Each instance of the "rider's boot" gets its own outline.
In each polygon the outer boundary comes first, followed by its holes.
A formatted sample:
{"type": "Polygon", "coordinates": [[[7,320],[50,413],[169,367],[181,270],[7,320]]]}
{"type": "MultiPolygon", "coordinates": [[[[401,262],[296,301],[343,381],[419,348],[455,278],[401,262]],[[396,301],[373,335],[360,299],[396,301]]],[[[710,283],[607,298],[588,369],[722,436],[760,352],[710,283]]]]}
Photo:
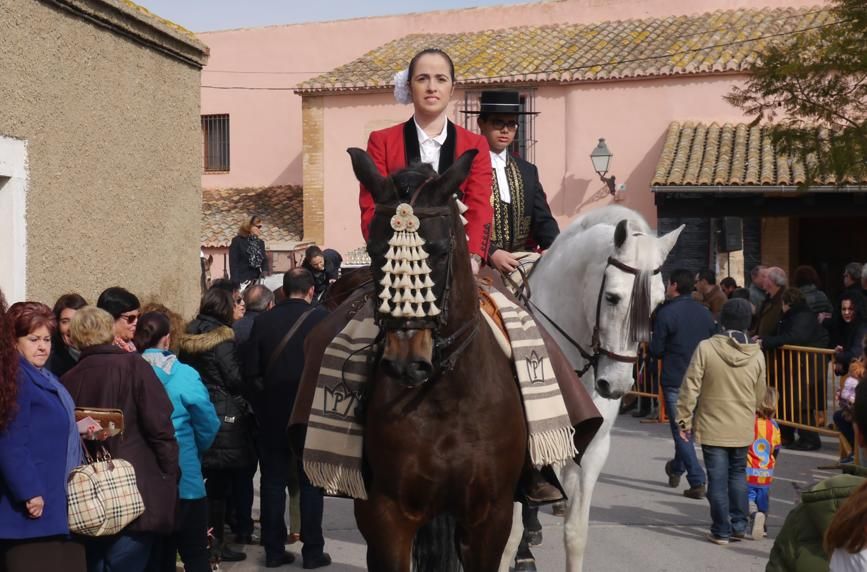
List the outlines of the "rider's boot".
{"type": "Polygon", "coordinates": [[[534,467],[529,461],[529,456],[527,462],[521,484],[521,491],[526,499],[529,506],[538,506],[564,500],[566,497],[554,472],[550,466],[544,466],[541,470],[534,467]]]}

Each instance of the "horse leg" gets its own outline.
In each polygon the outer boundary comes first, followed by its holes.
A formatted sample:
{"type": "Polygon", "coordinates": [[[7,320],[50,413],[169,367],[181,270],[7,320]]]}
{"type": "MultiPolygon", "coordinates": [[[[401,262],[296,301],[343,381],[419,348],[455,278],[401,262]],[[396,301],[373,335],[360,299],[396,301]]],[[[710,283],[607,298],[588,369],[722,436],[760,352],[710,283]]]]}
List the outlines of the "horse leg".
{"type": "Polygon", "coordinates": [[[357,524],[367,544],[367,569],[376,572],[410,572],[412,545],[419,523],[404,516],[396,502],[389,498],[379,495],[372,495],[368,501],[355,501],[355,513],[357,524]]]}
{"type": "Polygon", "coordinates": [[[524,530],[522,515],[522,507],[521,503],[514,503],[514,507],[513,514],[511,532],[504,550],[500,563],[499,572],[509,572],[511,566],[514,560],[521,542],[524,530]]]}
{"type": "Polygon", "coordinates": [[[564,531],[566,554],[566,571],[571,572],[581,572],[583,568],[583,559],[587,545],[591,500],[596,483],[609,454],[610,444],[610,430],[619,408],[619,400],[604,400],[604,403],[596,403],[604,418],[604,423],[588,447],[579,466],[571,462],[567,463],[563,470],[564,484],[569,500],[565,517],[564,531]]]}
{"type": "Polygon", "coordinates": [[[516,513],[518,522],[521,517],[520,504],[515,511],[514,504],[511,500],[507,502],[498,502],[492,505],[491,509],[482,522],[470,527],[465,527],[463,523],[459,523],[459,535],[461,556],[464,572],[496,572],[500,570],[504,549],[509,539],[509,535],[516,513]]]}

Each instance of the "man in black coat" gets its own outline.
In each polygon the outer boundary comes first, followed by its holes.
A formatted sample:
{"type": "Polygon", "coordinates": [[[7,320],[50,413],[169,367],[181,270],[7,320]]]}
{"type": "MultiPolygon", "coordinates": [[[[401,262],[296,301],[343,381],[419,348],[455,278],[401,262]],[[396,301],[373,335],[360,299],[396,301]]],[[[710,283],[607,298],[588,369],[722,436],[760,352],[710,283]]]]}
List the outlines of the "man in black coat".
{"type": "MultiPolygon", "coordinates": [[[[775,334],[764,338],[755,338],[764,350],[774,350],[785,345],[819,348],[827,348],[830,344],[828,333],[818,322],[816,314],[810,309],[802,292],[796,288],[788,288],[782,295],[782,316],[775,334]]],[[[815,421],[812,411],[820,409],[825,401],[824,370],[821,366],[821,360],[811,360],[804,356],[798,359],[800,363],[788,364],[783,360],[782,367],[792,371],[783,372],[782,379],[791,379],[795,386],[783,383],[779,386],[781,402],[785,403],[790,400],[801,411],[801,423],[809,424],[815,421]]],[[[798,429],[799,441],[794,441],[795,429],[781,425],[780,429],[783,442],[790,448],[798,450],[816,450],[822,447],[818,433],[798,429]]]]}
{"type": "MultiPolygon", "coordinates": [[[[520,265],[515,253],[548,249],[559,234],[559,227],[552,215],[539,176],[536,166],[511,153],[510,148],[515,139],[520,124],[519,117],[536,113],[524,111],[517,91],[498,91],[486,91],[481,94],[479,111],[466,111],[479,114],[477,121],[480,132],[488,141],[493,169],[491,203],[494,210],[492,233],[488,254],[488,263],[496,269],[508,275],[520,265]]],[[[523,560],[532,561],[529,545],[541,544],[541,525],[538,519],[538,507],[528,507],[524,505],[525,534],[518,552],[517,566],[523,560]]]]}
{"type": "Polygon", "coordinates": [[[666,293],[668,300],[657,311],[649,351],[653,357],[663,360],[661,380],[666,409],[675,446],[675,457],[664,465],[670,488],[675,488],[679,485],[681,477],[685,472],[690,487],[683,492],[684,496],[695,499],[704,498],[706,478],[705,473],[698,460],[692,438],[687,442],[680,437],[680,429],[675,422],[677,402],[681,385],[692,356],[698,344],[716,333],[716,325],[709,310],[691,297],[694,287],[694,274],[684,269],[678,269],[671,273],[666,293]]]}
{"type": "Polygon", "coordinates": [[[478,124],[481,133],[489,143],[493,171],[491,200],[494,211],[492,234],[489,250],[489,263],[498,270],[507,274],[513,272],[519,264],[513,253],[548,249],[559,234],[559,227],[549,208],[536,166],[512,154],[509,149],[515,138],[520,124],[519,117],[536,113],[523,111],[518,91],[486,91],[481,94],[479,111],[467,111],[467,113],[479,113],[478,124]]]}
{"type": "Polygon", "coordinates": [[[323,492],[312,485],[306,477],[302,467],[291,454],[286,431],[304,366],[304,340],[309,332],[327,316],[327,310],[310,305],[315,291],[312,273],[302,268],[294,268],[284,275],[283,289],[286,298],[271,310],[262,314],[255,319],[245,358],[245,376],[249,380],[259,380],[264,389],[257,417],[260,425],[262,450],[261,513],[262,538],[266,553],[266,567],[276,567],[294,561],[293,555],[285,550],[286,530],[284,518],[286,499],[286,490],[292,471],[297,471],[300,482],[302,555],[304,568],[316,568],[330,564],[331,558],[324,551],[324,538],[322,532],[323,492]]]}

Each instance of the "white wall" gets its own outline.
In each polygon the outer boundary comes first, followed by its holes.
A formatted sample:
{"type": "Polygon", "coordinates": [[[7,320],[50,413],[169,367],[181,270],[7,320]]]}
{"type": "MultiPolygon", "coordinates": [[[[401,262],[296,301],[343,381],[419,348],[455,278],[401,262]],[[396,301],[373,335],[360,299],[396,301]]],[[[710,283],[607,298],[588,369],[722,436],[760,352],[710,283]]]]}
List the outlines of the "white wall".
{"type": "Polygon", "coordinates": [[[26,299],[26,194],[28,179],[27,156],[27,145],[25,141],[0,135],[0,286],[9,304],[26,299]]]}

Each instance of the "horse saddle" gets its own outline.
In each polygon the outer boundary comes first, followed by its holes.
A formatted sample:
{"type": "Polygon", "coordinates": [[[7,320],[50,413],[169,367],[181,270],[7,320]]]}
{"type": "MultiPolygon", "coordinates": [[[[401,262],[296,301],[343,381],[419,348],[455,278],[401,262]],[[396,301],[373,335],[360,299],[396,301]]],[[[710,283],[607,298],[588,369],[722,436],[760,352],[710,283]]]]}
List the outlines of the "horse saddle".
{"type": "Polygon", "coordinates": [[[484,283],[486,279],[480,279],[479,290],[478,288],[481,314],[490,328],[501,349],[508,358],[512,359],[512,350],[505,324],[493,299],[486,289],[491,287],[489,280],[487,287],[484,283]]]}

